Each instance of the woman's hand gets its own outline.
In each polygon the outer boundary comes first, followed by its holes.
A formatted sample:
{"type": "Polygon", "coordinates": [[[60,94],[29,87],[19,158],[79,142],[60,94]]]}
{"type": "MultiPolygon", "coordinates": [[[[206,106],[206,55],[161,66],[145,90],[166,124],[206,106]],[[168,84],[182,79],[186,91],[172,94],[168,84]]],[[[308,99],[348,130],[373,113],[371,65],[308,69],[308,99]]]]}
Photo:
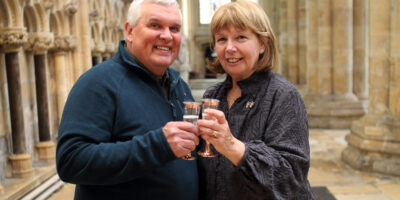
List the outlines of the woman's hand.
{"type": "Polygon", "coordinates": [[[234,165],[238,165],[238,164],[242,158],[245,151],[245,147],[244,143],[234,137],[231,132],[227,121],[223,112],[215,109],[207,109],[203,112],[208,115],[206,119],[198,120],[197,124],[199,128],[199,133],[202,138],[207,141],[211,143],[218,152],[222,154],[230,160],[234,165]]]}

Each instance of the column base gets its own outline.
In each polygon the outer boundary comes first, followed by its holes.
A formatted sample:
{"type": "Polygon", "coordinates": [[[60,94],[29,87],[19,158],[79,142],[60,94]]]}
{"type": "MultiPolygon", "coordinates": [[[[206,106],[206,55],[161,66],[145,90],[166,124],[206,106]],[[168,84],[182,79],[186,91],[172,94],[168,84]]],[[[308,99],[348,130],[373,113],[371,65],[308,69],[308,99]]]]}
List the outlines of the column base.
{"type": "Polygon", "coordinates": [[[35,145],[36,148],[39,155],[39,159],[42,161],[44,161],[50,163],[54,163],[55,161],[55,143],[52,141],[43,141],[45,142],[40,142],[35,145]]]}
{"type": "Polygon", "coordinates": [[[10,161],[11,160],[12,169],[12,173],[13,177],[18,178],[24,178],[33,175],[33,170],[32,166],[31,155],[29,154],[16,154],[9,156],[10,161]]]}
{"type": "Polygon", "coordinates": [[[400,176],[400,156],[392,154],[380,153],[378,152],[366,151],[356,147],[349,145],[342,153],[342,160],[353,168],[360,171],[373,172],[392,175],[400,176]]]}
{"type": "Polygon", "coordinates": [[[346,129],[351,127],[352,122],[358,119],[364,115],[366,111],[362,103],[358,101],[356,97],[350,96],[337,96],[333,95],[325,96],[315,96],[310,98],[307,94],[304,98],[306,104],[308,115],[310,128],[323,128],[342,129],[346,129]]]}
{"type": "Polygon", "coordinates": [[[0,185],[0,195],[3,194],[3,188],[1,184],[0,185]]]}
{"type": "MultiPolygon", "coordinates": [[[[398,128],[395,123],[388,123],[389,117],[384,115],[376,115],[368,114],[359,120],[354,122],[351,128],[351,133],[345,137],[348,145],[342,153],[342,160],[357,170],[387,174],[400,176],[400,138],[398,134],[398,128]]],[[[391,122],[393,122],[393,120],[389,120],[391,122]]]]}

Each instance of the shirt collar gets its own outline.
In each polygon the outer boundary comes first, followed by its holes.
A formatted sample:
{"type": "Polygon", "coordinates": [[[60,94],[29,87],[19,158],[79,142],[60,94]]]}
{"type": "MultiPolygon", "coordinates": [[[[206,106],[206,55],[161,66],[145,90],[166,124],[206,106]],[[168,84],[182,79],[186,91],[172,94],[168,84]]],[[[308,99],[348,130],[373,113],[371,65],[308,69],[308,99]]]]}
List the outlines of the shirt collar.
{"type": "MultiPolygon", "coordinates": [[[[240,88],[242,92],[242,96],[246,96],[249,95],[254,96],[259,92],[260,88],[262,85],[261,83],[268,79],[269,79],[271,71],[260,71],[258,72],[254,72],[251,76],[247,78],[237,82],[237,83],[240,88]]],[[[226,79],[223,84],[223,88],[225,95],[228,90],[232,88],[232,78],[228,75],[226,79]]]]}
{"type": "Polygon", "coordinates": [[[139,60],[139,59],[136,58],[129,50],[126,45],[126,43],[124,47],[125,49],[129,54],[134,61],[143,69],[151,75],[162,85],[164,85],[160,83],[165,83],[169,78],[168,72],[167,71],[169,70],[166,70],[161,78],[160,78],[156,76],[147,69],[139,60]]]}

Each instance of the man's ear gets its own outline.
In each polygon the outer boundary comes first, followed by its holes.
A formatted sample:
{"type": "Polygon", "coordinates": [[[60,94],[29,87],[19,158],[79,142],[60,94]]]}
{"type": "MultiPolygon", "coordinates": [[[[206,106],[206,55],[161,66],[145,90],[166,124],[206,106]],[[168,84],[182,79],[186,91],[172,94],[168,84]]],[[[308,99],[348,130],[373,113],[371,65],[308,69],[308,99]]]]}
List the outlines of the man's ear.
{"type": "Polygon", "coordinates": [[[134,27],[130,26],[129,22],[125,22],[125,35],[126,39],[128,42],[132,42],[133,38],[133,33],[132,35],[133,29],[133,28],[134,27]]]}

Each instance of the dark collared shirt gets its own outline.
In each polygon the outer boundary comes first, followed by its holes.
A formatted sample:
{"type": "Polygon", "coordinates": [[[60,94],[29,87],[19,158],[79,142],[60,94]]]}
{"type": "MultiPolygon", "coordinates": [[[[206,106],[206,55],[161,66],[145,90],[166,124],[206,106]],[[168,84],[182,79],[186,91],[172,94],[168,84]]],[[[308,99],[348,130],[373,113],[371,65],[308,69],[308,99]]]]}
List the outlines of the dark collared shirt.
{"type": "Polygon", "coordinates": [[[242,159],[237,166],[233,165],[230,160],[220,154],[215,158],[206,158],[198,157],[199,168],[200,190],[201,199],[214,200],[242,200],[246,199],[257,200],[310,200],[314,199],[307,177],[310,161],[310,156],[308,138],[308,126],[306,110],[300,95],[295,87],[288,81],[281,76],[270,72],[256,72],[247,79],[237,82],[242,92],[242,96],[236,100],[229,109],[226,98],[226,94],[232,86],[232,81],[229,75],[225,81],[212,86],[204,93],[204,98],[215,98],[220,100],[219,109],[224,112],[233,136],[245,143],[245,152],[242,159]]]}

